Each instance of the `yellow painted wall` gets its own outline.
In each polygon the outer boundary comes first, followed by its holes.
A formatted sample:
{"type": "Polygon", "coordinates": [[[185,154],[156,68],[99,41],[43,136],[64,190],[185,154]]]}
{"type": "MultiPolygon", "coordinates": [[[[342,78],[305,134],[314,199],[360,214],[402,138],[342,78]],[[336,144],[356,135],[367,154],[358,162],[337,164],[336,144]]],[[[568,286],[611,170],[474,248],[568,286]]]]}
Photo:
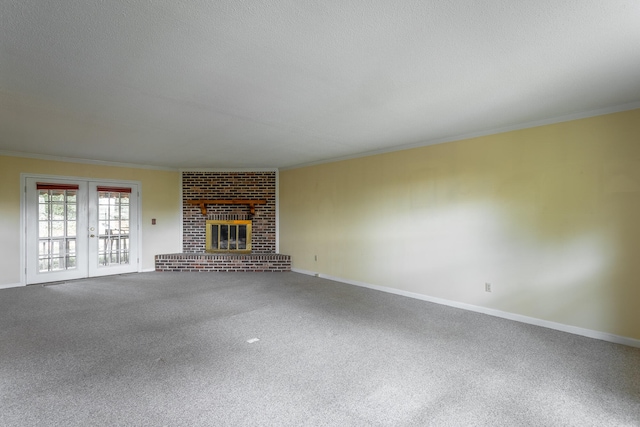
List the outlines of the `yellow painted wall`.
{"type": "Polygon", "coordinates": [[[170,253],[181,252],[180,231],[180,204],[179,196],[180,176],[179,172],[73,163],[4,156],[0,156],[0,241],[4,244],[0,245],[0,285],[19,283],[20,279],[20,190],[20,173],[44,174],[99,179],[115,179],[141,181],[142,220],[142,254],[141,261],[143,270],[154,269],[154,255],[160,253],[170,253]],[[156,218],[158,225],[151,225],[151,218],[156,218]]]}
{"type": "Polygon", "coordinates": [[[280,252],[291,254],[294,268],[484,307],[640,340],[640,109],[465,140],[280,172],[280,252]],[[492,293],[485,292],[485,282],[492,283],[492,293]]]}

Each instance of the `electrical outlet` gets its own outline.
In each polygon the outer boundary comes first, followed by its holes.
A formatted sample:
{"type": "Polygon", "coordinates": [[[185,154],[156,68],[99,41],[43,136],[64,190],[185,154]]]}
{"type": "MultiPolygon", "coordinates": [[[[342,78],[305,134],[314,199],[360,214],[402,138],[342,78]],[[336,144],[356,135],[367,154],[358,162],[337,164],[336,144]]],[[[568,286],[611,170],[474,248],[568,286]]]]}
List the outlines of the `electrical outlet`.
{"type": "Polygon", "coordinates": [[[486,282],[485,285],[485,292],[492,292],[491,285],[491,283],[486,282]]]}

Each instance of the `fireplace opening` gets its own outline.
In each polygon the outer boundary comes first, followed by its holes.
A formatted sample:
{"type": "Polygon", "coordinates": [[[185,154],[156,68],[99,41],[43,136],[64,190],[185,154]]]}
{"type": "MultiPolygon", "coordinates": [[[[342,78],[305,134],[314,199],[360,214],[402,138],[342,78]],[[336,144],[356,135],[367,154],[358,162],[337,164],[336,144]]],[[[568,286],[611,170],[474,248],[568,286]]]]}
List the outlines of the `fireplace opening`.
{"type": "Polygon", "coordinates": [[[251,220],[206,220],[206,252],[219,253],[219,252],[230,253],[251,253],[251,220]]]}

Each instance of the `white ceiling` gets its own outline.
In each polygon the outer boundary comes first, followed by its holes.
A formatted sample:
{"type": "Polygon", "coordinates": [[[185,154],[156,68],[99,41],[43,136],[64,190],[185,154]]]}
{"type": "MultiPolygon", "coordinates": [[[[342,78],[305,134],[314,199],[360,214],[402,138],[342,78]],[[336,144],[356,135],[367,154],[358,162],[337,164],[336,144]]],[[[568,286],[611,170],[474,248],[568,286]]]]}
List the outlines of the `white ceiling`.
{"type": "Polygon", "coordinates": [[[287,167],[431,143],[597,111],[640,107],[640,0],[401,0],[334,0],[312,1],[288,0],[119,0],[0,0],[0,150],[177,168],[287,167]]]}

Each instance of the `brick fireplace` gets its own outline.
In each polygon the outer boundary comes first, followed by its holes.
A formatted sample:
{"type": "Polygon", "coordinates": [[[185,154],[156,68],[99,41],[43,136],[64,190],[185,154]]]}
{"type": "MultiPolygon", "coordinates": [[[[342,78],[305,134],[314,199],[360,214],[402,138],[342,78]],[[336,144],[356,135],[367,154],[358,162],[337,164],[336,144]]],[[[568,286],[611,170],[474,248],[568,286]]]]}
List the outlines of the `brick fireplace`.
{"type": "Polygon", "coordinates": [[[276,254],[276,171],[259,171],[255,172],[182,172],[183,253],[178,254],[156,255],[155,260],[156,271],[290,271],[291,263],[289,255],[276,254]],[[251,253],[206,253],[206,221],[242,221],[251,220],[251,253]],[[245,204],[224,204],[210,203],[199,205],[193,202],[200,200],[259,200],[265,202],[251,207],[245,204]]]}

